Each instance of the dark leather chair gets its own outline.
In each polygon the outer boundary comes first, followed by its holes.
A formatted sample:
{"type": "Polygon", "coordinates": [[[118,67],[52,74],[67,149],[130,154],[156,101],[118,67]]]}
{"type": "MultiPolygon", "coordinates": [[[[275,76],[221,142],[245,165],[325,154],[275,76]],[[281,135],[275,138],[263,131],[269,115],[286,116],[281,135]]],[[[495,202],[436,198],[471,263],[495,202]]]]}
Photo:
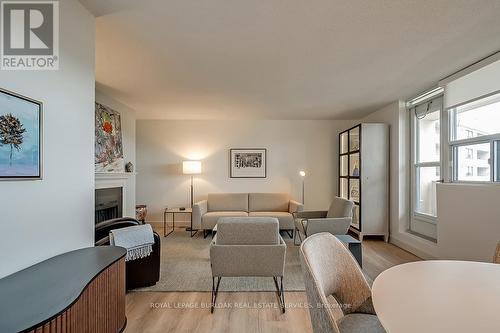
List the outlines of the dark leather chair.
{"type": "MultiPolygon", "coordinates": [[[[154,231],[154,241],[152,253],[147,257],[126,262],[126,286],[127,290],[155,285],[159,281],[160,271],[160,236],[154,231]]],[[[109,245],[109,234],[110,230],[139,225],[144,224],[133,218],[124,217],[101,222],[95,225],[95,246],[109,245]]]]}

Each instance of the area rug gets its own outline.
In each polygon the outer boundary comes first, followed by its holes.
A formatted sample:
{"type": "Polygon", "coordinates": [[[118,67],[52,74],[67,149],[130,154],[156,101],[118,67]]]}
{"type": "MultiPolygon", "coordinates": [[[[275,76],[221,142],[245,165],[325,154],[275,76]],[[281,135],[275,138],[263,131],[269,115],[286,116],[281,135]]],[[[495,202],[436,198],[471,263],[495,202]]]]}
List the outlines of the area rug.
{"type": "MultiPolygon", "coordinates": [[[[209,255],[210,236],[204,239],[202,233],[197,233],[192,239],[189,232],[180,229],[165,237],[161,236],[161,252],[160,279],[155,286],[138,289],[136,291],[181,291],[200,292],[211,291],[212,283],[209,255]]],[[[293,241],[285,233],[283,237],[287,245],[285,266],[284,287],[286,291],[305,291],[299,256],[299,246],[293,246],[293,241]]],[[[257,278],[222,278],[219,291],[275,291],[274,281],[271,277],[267,278],[261,277],[257,278]]]]}

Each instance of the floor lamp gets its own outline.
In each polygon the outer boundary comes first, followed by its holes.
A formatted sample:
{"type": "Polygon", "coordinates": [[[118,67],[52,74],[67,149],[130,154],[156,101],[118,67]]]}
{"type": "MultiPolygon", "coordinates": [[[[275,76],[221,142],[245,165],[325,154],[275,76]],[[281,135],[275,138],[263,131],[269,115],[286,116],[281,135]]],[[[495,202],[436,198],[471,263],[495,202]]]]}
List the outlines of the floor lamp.
{"type": "Polygon", "coordinates": [[[301,175],[302,183],[302,203],[304,206],[305,202],[305,185],[304,183],[306,174],[304,170],[300,170],[299,173],[300,177],[301,175]]]}
{"type": "Polygon", "coordinates": [[[193,206],[194,194],[193,179],[194,175],[201,174],[201,161],[195,161],[189,160],[191,161],[183,161],[183,174],[189,175],[191,176],[190,191],[190,207],[192,207],[193,206]]]}

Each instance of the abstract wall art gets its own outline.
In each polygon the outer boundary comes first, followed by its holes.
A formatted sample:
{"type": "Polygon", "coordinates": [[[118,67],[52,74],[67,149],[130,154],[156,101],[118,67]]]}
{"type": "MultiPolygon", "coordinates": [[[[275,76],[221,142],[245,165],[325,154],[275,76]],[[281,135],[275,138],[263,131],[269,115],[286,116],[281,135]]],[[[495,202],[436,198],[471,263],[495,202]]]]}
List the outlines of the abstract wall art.
{"type": "Polygon", "coordinates": [[[120,114],[110,108],[99,103],[95,103],[95,172],[99,173],[106,172],[116,172],[114,173],[124,172],[124,162],[120,114]]]}

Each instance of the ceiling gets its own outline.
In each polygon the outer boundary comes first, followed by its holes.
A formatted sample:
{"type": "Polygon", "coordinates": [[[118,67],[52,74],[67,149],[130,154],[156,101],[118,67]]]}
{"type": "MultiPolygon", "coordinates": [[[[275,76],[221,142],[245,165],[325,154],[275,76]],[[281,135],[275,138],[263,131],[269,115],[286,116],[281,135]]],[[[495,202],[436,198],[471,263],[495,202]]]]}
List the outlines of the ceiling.
{"type": "Polygon", "coordinates": [[[397,99],[406,99],[436,84],[438,80],[500,49],[500,0],[253,0],[107,0],[80,0],[96,17],[96,77],[98,89],[136,110],[139,119],[231,119],[235,118],[284,119],[352,119],[361,117],[397,99]]]}

